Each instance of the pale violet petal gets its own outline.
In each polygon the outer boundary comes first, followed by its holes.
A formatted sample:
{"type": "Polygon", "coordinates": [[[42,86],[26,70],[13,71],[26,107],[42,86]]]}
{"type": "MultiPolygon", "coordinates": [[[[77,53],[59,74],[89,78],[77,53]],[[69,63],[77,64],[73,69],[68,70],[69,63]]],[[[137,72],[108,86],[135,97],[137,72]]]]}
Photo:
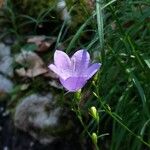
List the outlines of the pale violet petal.
{"type": "Polygon", "coordinates": [[[85,71],[84,76],[88,77],[87,78],[87,80],[91,78],[99,69],[101,65],[100,63],[95,63],[93,64],[85,71]]]}
{"type": "Polygon", "coordinates": [[[50,69],[55,73],[61,78],[65,80],[66,79],[69,77],[70,77],[71,73],[70,70],[63,70],[59,68],[53,64],[51,64],[48,66],[49,68],[50,69]]]}
{"type": "Polygon", "coordinates": [[[82,77],[71,77],[69,78],[65,80],[64,80],[60,78],[60,81],[63,86],[69,91],[71,92],[75,92],[82,88],[86,83],[87,79],[86,81],[86,78],[82,77]]]}
{"type": "Polygon", "coordinates": [[[90,61],[90,56],[88,52],[89,51],[83,50],[85,49],[80,49],[82,50],[79,50],[75,53],[74,54],[71,58],[72,68],[74,73],[76,73],[80,74],[86,70],[84,69],[87,69],[89,65],[90,61]]]}
{"type": "Polygon", "coordinates": [[[54,65],[55,63],[56,67],[61,68],[61,70],[66,69],[64,70],[68,69],[66,70],[70,69],[71,65],[71,61],[67,54],[65,52],[58,50],[56,50],[54,54],[54,65]]]}
{"type": "Polygon", "coordinates": [[[61,73],[61,71],[53,64],[51,64],[47,67],[59,76],[61,73]]]}

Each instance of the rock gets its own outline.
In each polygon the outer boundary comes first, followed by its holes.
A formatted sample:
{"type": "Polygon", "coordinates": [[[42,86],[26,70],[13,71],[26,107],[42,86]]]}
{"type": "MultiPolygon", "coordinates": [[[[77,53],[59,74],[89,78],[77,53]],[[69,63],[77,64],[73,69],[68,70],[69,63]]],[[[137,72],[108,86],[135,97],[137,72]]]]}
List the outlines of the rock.
{"type": "Polygon", "coordinates": [[[9,47],[2,43],[0,43],[0,55],[1,57],[10,56],[10,48],[9,47]]]}
{"type": "Polygon", "coordinates": [[[50,86],[54,87],[58,89],[63,89],[63,87],[58,81],[54,80],[48,82],[50,86]]]}
{"type": "Polygon", "coordinates": [[[22,53],[21,53],[17,55],[16,54],[15,60],[17,63],[25,67],[20,68],[15,70],[18,75],[20,76],[31,77],[31,78],[45,73],[49,70],[45,67],[45,65],[43,61],[36,53],[29,51],[22,51],[22,53]]]}
{"type": "Polygon", "coordinates": [[[0,75],[0,96],[6,93],[10,93],[12,91],[13,87],[13,83],[8,79],[2,75],[0,75]]]}
{"type": "Polygon", "coordinates": [[[64,0],[58,0],[57,6],[57,10],[60,15],[61,20],[63,20],[67,22],[69,25],[71,21],[71,17],[66,5],[66,1],[64,0]]]}
{"type": "Polygon", "coordinates": [[[15,36],[9,34],[9,35],[4,37],[3,40],[3,41],[6,45],[10,45],[10,46],[15,43],[16,38],[15,37],[15,36]]]}
{"type": "Polygon", "coordinates": [[[8,76],[12,77],[13,75],[13,66],[12,68],[13,58],[11,57],[10,48],[10,47],[5,45],[2,43],[0,43],[0,72],[8,76]]]}
{"type": "Polygon", "coordinates": [[[68,128],[67,125],[66,120],[63,126],[60,121],[60,119],[62,114],[62,110],[60,107],[56,106],[56,101],[52,95],[50,94],[45,95],[47,96],[42,96],[38,94],[33,94],[23,99],[22,100],[21,102],[16,108],[14,119],[15,126],[18,128],[27,132],[41,143],[44,144],[48,144],[52,142],[57,138],[59,137],[59,133],[60,134],[66,130],[68,128]]]}
{"type": "Polygon", "coordinates": [[[56,37],[47,37],[43,35],[37,36],[38,35],[34,36],[30,36],[27,40],[28,45],[30,43],[31,44],[35,44],[36,48],[35,51],[41,52],[45,52],[45,51],[49,50],[49,49],[56,41],[56,37]]]}

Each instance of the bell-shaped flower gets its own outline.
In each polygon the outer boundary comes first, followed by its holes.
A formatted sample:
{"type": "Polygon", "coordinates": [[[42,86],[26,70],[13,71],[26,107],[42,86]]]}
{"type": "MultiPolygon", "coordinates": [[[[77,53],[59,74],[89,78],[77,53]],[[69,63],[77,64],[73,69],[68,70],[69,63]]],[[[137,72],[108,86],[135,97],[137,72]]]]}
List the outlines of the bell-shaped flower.
{"type": "Polygon", "coordinates": [[[64,52],[59,50],[56,50],[54,54],[54,64],[50,64],[48,67],[54,72],[58,75],[61,83],[67,90],[71,92],[75,92],[82,88],[86,83],[88,79],[89,79],[97,72],[101,65],[102,64],[98,63],[90,64],[90,57],[89,53],[85,50],[79,50],[76,52],[74,54],[71,58],[64,52]]]}

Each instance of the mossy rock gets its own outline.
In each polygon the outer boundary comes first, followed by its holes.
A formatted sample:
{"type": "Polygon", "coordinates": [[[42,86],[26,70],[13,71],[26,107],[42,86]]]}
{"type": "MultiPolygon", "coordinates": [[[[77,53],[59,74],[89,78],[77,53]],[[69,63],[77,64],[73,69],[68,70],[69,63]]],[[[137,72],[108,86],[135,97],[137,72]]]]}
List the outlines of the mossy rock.
{"type": "Polygon", "coordinates": [[[16,127],[23,131],[27,132],[36,139],[43,144],[47,144],[52,142],[53,141],[58,138],[64,137],[68,137],[68,135],[73,132],[68,132],[72,129],[73,125],[73,124],[69,117],[68,112],[63,108],[59,106],[58,106],[56,97],[49,93],[49,94],[44,95],[38,94],[32,94],[22,99],[20,103],[16,106],[16,109],[14,115],[14,122],[16,127]]]}

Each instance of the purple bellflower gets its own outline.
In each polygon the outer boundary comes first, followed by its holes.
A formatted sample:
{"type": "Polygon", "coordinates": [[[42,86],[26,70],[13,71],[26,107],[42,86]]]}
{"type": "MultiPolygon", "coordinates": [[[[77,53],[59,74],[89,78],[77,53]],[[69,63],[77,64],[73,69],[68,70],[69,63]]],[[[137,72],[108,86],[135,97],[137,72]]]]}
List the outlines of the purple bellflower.
{"type": "Polygon", "coordinates": [[[101,65],[102,64],[98,63],[90,64],[90,57],[89,53],[85,50],[79,50],[76,52],[74,54],[71,58],[64,52],[59,50],[56,50],[54,54],[54,64],[50,64],[48,67],[59,76],[59,79],[62,85],[70,92],[75,92],[82,88],[86,83],[88,79],[89,79],[97,72],[101,65]]]}

